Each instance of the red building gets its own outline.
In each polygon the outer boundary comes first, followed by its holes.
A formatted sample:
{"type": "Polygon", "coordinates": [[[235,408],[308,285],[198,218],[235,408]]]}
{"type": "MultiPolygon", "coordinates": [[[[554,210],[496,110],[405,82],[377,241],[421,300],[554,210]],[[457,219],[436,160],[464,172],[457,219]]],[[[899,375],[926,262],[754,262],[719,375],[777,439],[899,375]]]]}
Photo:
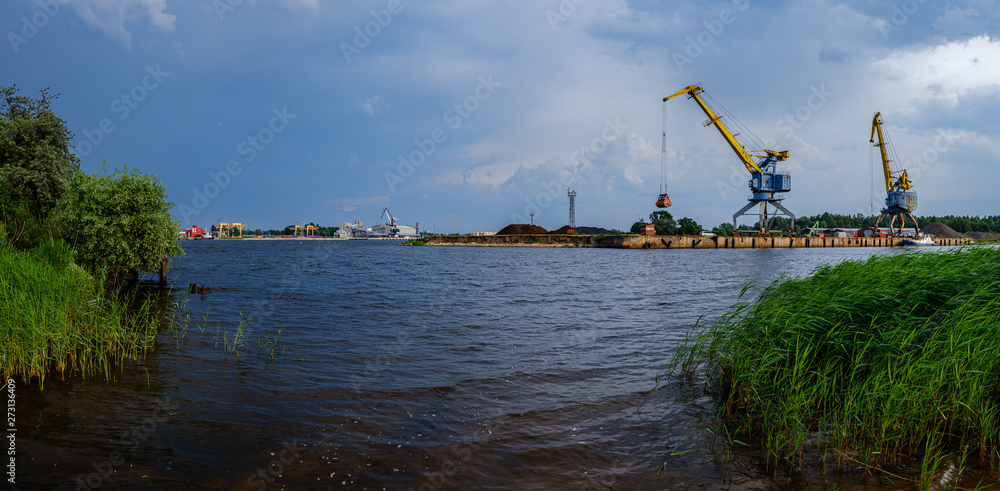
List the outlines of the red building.
{"type": "Polygon", "coordinates": [[[185,229],[185,233],[187,237],[192,238],[199,238],[205,235],[206,231],[200,228],[196,225],[193,225],[190,229],[185,229]]]}

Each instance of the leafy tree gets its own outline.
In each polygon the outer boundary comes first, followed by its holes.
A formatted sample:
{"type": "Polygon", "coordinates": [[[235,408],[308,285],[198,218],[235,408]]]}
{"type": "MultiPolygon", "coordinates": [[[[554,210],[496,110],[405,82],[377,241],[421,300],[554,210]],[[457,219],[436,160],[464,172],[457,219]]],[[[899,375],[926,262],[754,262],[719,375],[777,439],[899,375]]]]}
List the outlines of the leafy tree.
{"type": "Polygon", "coordinates": [[[50,103],[59,94],[49,94],[47,89],[42,89],[38,99],[18,95],[16,87],[0,87],[0,172],[0,187],[7,196],[3,201],[8,205],[22,203],[26,205],[28,210],[43,219],[54,209],[59,198],[66,193],[73,173],[79,170],[79,159],[71,150],[70,140],[73,136],[62,119],[51,112],[50,103]]]}
{"type": "Polygon", "coordinates": [[[645,226],[648,224],[644,220],[640,219],[638,222],[634,222],[630,229],[629,233],[634,234],[645,234],[645,226]]]}
{"type": "Polygon", "coordinates": [[[677,225],[670,212],[659,210],[651,213],[649,217],[651,222],[655,227],[655,233],[658,235],[675,235],[677,232],[677,225]]]}
{"type": "Polygon", "coordinates": [[[702,231],[702,227],[693,219],[687,217],[683,217],[678,221],[678,225],[680,229],[680,233],[684,235],[695,235],[702,231]]]}
{"type": "Polygon", "coordinates": [[[132,271],[158,271],[164,252],[170,257],[184,254],[176,239],[180,224],[169,212],[175,203],[168,202],[166,193],[157,177],[124,167],[108,174],[105,167],[104,173],[91,175],[81,172],[76,173],[71,180],[67,194],[60,202],[53,215],[66,240],[73,244],[81,264],[95,271],[103,270],[112,273],[132,271]]]}
{"type": "Polygon", "coordinates": [[[724,222],[713,228],[711,231],[717,235],[731,235],[734,230],[733,224],[726,222],[724,222]]]}

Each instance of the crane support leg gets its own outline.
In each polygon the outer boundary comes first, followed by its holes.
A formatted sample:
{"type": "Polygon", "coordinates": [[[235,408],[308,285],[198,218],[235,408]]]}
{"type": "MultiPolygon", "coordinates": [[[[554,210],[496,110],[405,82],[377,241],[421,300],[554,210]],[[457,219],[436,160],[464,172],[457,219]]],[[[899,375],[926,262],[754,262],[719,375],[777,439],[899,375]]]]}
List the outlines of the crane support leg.
{"type": "MultiPolygon", "coordinates": [[[[875,223],[873,229],[874,227],[874,232],[878,233],[878,228],[881,221],[886,217],[886,213],[882,213],[878,218],[875,223]]],[[[891,233],[891,229],[890,227],[890,231],[891,233]]]]}
{"type": "Polygon", "coordinates": [[[742,215],[747,211],[757,204],[757,202],[751,201],[737,212],[733,215],[733,219],[734,233],[737,229],[737,218],[742,215]]]}
{"type": "Polygon", "coordinates": [[[915,218],[912,214],[913,213],[906,213],[906,217],[907,215],[913,222],[915,230],[915,235],[919,235],[919,227],[917,222],[915,218]]]}
{"type": "Polygon", "coordinates": [[[794,230],[794,227],[795,215],[793,214],[787,209],[781,205],[781,203],[777,201],[773,203],[775,207],[789,217],[790,217],[792,223],[792,227],[794,230]]]}

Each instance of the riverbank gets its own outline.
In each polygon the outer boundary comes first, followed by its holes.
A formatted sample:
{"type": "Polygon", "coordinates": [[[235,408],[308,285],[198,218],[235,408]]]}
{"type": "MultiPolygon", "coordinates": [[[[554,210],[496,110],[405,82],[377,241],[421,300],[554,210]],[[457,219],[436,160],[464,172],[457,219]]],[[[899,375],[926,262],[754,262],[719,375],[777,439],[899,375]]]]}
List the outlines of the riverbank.
{"type": "Polygon", "coordinates": [[[0,247],[0,302],[4,307],[0,311],[0,357],[3,361],[0,375],[5,379],[15,377],[26,382],[36,380],[41,386],[46,376],[54,371],[64,375],[76,374],[86,377],[101,375],[107,377],[114,366],[123,360],[141,356],[152,343],[157,329],[156,318],[149,315],[148,304],[142,303],[138,311],[130,310],[127,299],[120,297],[106,297],[104,283],[98,278],[93,278],[72,262],[73,250],[62,241],[46,243],[25,253],[8,247],[0,247]]]}
{"type": "MultiPolygon", "coordinates": [[[[586,247],[628,249],[751,249],[774,248],[843,247],[894,247],[903,246],[903,238],[810,237],[751,237],[711,236],[655,236],[633,235],[564,235],[538,234],[532,235],[452,236],[428,236],[423,239],[426,245],[437,246],[508,247],[586,247]]],[[[934,238],[935,244],[942,246],[951,246],[969,244],[973,240],[962,238],[934,238]]]]}
{"type": "Polygon", "coordinates": [[[739,303],[706,330],[693,333],[681,343],[672,360],[671,373],[689,383],[703,375],[718,404],[718,429],[759,449],[766,466],[791,472],[806,465],[826,470],[874,472],[887,477],[898,467],[916,468],[921,490],[942,479],[947,466],[950,477],[945,487],[978,484],[961,482],[963,468],[971,462],[992,470],[994,479],[1000,466],[1000,383],[995,376],[1000,370],[1000,338],[995,336],[1000,324],[1000,248],[976,247],[929,253],[911,252],[822,267],[808,277],[788,279],[768,286],[755,303],[739,303]]]}

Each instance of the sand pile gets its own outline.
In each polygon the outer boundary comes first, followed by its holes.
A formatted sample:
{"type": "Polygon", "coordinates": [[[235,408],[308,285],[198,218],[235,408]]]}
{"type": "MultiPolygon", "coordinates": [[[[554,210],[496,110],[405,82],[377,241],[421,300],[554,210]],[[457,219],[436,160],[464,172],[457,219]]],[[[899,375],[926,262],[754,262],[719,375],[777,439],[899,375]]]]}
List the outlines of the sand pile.
{"type": "Polygon", "coordinates": [[[956,231],[940,222],[933,222],[933,223],[920,227],[920,232],[924,234],[935,235],[933,236],[944,238],[964,238],[965,235],[956,231]]]}
{"type": "Polygon", "coordinates": [[[547,230],[539,226],[524,224],[510,224],[499,231],[496,235],[518,235],[541,234],[548,234],[547,230]]]}

